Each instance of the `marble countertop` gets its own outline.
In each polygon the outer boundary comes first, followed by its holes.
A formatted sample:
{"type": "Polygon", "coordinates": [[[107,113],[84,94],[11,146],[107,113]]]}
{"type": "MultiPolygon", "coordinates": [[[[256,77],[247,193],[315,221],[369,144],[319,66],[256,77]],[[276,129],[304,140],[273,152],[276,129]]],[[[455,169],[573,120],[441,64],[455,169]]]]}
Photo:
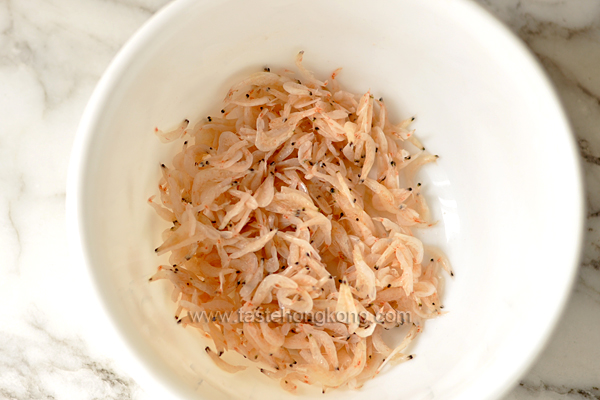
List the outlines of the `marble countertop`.
{"type": "MultiPolygon", "coordinates": [[[[167,1],[162,0],[0,0],[0,228],[0,304],[0,399],[153,399],[105,351],[110,344],[103,343],[96,314],[99,305],[87,295],[86,277],[81,267],[69,262],[65,217],[65,186],[69,154],[80,116],[96,83],[114,55],[132,33],[167,1]]],[[[532,368],[504,400],[551,399],[600,399],[600,31],[600,0],[477,0],[487,9],[507,24],[535,53],[554,82],[570,117],[584,162],[588,211],[584,253],[575,287],[567,308],[547,347],[532,368]]]]}

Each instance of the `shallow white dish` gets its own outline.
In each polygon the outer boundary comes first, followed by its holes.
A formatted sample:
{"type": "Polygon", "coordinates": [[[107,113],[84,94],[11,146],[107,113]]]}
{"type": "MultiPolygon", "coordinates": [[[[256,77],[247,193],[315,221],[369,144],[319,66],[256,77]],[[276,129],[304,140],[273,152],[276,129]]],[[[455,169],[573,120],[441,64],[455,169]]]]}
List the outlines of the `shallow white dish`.
{"type": "Polygon", "coordinates": [[[119,358],[147,392],[181,398],[283,399],[292,397],[264,376],[248,370],[231,376],[215,367],[203,351],[205,344],[192,329],[183,330],[173,322],[174,307],[165,296],[166,286],[146,282],[159,263],[154,254],[162,225],[144,201],[156,191],[160,162],[169,161],[177,145],[162,145],[152,133],[154,126],[170,128],[186,117],[194,122],[220,110],[220,102],[232,81],[267,65],[274,69],[291,66],[297,50],[305,50],[305,65],[322,77],[341,66],[340,82],[357,93],[371,89],[375,95],[384,97],[392,113],[400,118],[417,114],[417,133],[429,151],[442,155],[437,165],[425,168],[421,175],[439,225],[421,237],[445,249],[458,275],[453,281],[448,280],[444,301],[448,315],[426,324],[424,333],[411,350],[417,359],[385,371],[358,392],[333,391],[324,395],[329,398],[426,399],[495,399],[505,393],[534,360],[556,324],[569,293],[579,257],[583,223],[583,193],[577,154],[569,126],[551,85],[538,64],[518,40],[478,6],[466,0],[306,1],[176,1],[157,14],[126,44],[102,78],[84,114],[73,151],[68,186],[68,210],[70,235],[80,252],[76,255],[90,268],[97,290],[125,347],[119,358]]]}

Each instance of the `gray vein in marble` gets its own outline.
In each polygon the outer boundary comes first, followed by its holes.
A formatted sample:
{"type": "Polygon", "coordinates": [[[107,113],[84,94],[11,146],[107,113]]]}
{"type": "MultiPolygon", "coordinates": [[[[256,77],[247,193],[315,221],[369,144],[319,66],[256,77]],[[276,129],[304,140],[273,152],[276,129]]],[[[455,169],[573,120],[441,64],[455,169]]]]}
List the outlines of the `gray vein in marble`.
{"type": "Polygon", "coordinates": [[[122,375],[114,370],[108,361],[92,359],[81,339],[75,338],[62,338],[49,332],[42,323],[35,319],[28,321],[26,335],[17,335],[4,331],[0,331],[0,394],[3,398],[20,400],[76,398],[81,400],[94,399],[111,399],[118,400],[133,399],[138,388],[136,383],[131,379],[122,375]]]}
{"type": "MultiPolygon", "coordinates": [[[[45,2],[33,1],[33,7],[48,11],[31,14],[28,8],[17,2],[6,0],[7,9],[10,14],[10,25],[5,31],[4,35],[7,42],[2,51],[2,63],[9,63],[16,66],[25,65],[31,68],[33,77],[37,80],[44,94],[44,114],[70,99],[76,91],[81,89],[83,79],[91,80],[95,82],[123,41],[118,35],[111,34],[111,30],[103,31],[94,30],[83,24],[77,25],[73,22],[73,11],[69,11],[69,16],[63,16],[61,9],[45,2]],[[85,58],[87,62],[74,64],[70,61],[73,57],[85,58]]],[[[125,4],[115,1],[100,1],[96,0],[76,3],[83,11],[95,11],[99,3],[112,4],[114,8],[128,9],[130,13],[139,14],[137,18],[146,19],[149,11],[131,2],[125,4]]]]}
{"type": "MultiPolygon", "coordinates": [[[[17,40],[17,36],[19,36],[15,31],[15,14],[13,9],[11,0],[5,0],[5,2],[9,16],[10,25],[2,34],[9,39],[9,43],[6,46],[1,58],[2,64],[11,64],[17,66],[22,64],[27,65],[35,70],[36,63],[35,54],[30,45],[26,40],[17,40]]],[[[44,105],[43,109],[46,110],[49,103],[49,98],[47,89],[43,82],[39,73],[35,73],[34,76],[42,89],[44,96],[44,105]]],[[[39,31],[38,27],[35,28],[39,31]]]]}
{"type": "Polygon", "coordinates": [[[570,29],[579,29],[592,24],[597,21],[600,14],[600,3],[596,0],[570,0],[566,1],[538,0],[475,0],[481,5],[516,31],[527,22],[527,16],[534,22],[548,22],[553,23],[558,26],[570,29]]]}
{"type": "MultiPolygon", "coordinates": [[[[600,11],[586,24],[575,28],[562,26],[554,22],[536,20],[534,16],[527,13],[522,15],[520,25],[516,32],[534,51],[539,58],[551,59],[554,66],[559,69],[567,81],[574,84],[584,94],[594,101],[596,105],[600,105],[600,91],[598,87],[593,87],[598,75],[580,76],[574,70],[567,71],[570,64],[564,62],[569,58],[569,54],[565,53],[566,57],[558,53],[572,45],[576,46],[583,39],[587,41],[587,53],[591,56],[593,52],[597,50],[600,43],[600,37],[598,29],[600,25],[600,11]],[[540,40],[552,41],[562,47],[544,49],[548,54],[544,54],[537,48],[540,40]]],[[[594,2],[600,5],[597,0],[594,2]]]]}
{"type": "MultiPolygon", "coordinates": [[[[550,67],[560,74],[562,79],[569,84],[580,90],[582,94],[596,101],[600,106],[600,97],[593,93],[581,83],[576,81],[574,78],[568,76],[568,74],[553,60],[549,57],[534,51],[534,53],[537,57],[548,70],[550,67]]],[[[600,157],[597,156],[590,153],[590,149],[589,140],[582,138],[578,138],[577,142],[580,149],[580,153],[584,161],[591,164],[600,165],[600,157]]],[[[574,133],[578,135],[579,131],[574,133]]]]}
{"type": "Polygon", "coordinates": [[[8,15],[7,19],[9,23],[8,25],[0,34],[4,35],[9,33],[13,30],[14,24],[12,16],[12,11],[11,7],[10,0],[5,0],[1,3],[6,6],[6,15],[8,15]]]}
{"type": "Polygon", "coordinates": [[[525,40],[529,37],[536,36],[541,36],[546,37],[550,36],[562,38],[566,40],[570,40],[578,36],[590,34],[590,33],[594,32],[596,23],[592,22],[588,25],[577,28],[570,28],[559,25],[553,22],[539,21],[529,13],[523,14],[524,20],[524,25],[519,29],[517,33],[521,38],[525,40]]]}
{"type": "MultiPolygon", "coordinates": [[[[600,165],[600,157],[596,156],[593,155],[589,153],[589,142],[585,139],[579,139],[578,144],[580,148],[580,153],[584,160],[589,163],[597,165],[600,165]]],[[[598,216],[598,214],[597,213],[593,213],[594,215],[590,214],[590,216],[598,216]]]]}
{"type": "Polygon", "coordinates": [[[103,0],[108,2],[120,5],[133,8],[144,12],[149,15],[153,14],[159,10],[163,6],[160,1],[157,8],[156,4],[151,5],[145,4],[147,2],[132,0],[103,0]]]}
{"type": "Polygon", "coordinates": [[[592,261],[582,263],[582,266],[585,267],[592,268],[598,271],[600,271],[600,260],[590,260],[592,261]]]}
{"type": "Polygon", "coordinates": [[[18,275],[20,270],[19,266],[20,266],[21,257],[22,253],[22,249],[21,236],[13,218],[13,210],[12,201],[8,201],[8,219],[15,234],[17,242],[16,263],[15,268],[18,275]]]}
{"type": "Polygon", "coordinates": [[[588,218],[594,218],[600,216],[600,211],[595,211],[597,212],[592,212],[588,214],[588,218]]]}
{"type": "Polygon", "coordinates": [[[13,268],[11,272],[16,273],[17,276],[20,275],[21,258],[23,250],[22,236],[14,215],[14,203],[21,199],[25,190],[25,183],[22,175],[18,175],[18,180],[14,186],[18,187],[17,191],[12,193],[7,198],[7,205],[6,216],[11,229],[14,233],[14,236],[16,240],[16,251],[12,247],[11,253],[15,254],[15,258],[13,268]]]}
{"type": "Polygon", "coordinates": [[[537,385],[531,382],[523,381],[519,385],[520,387],[529,392],[539,393],[540,396],[545,392],[549,392],[561,395],[567,395],[571,398],[576,399],[589,399],[600,400],[600,390],[598,387],[594,386],[587,388],[569,388],[562,386],[549,385],[548,383],[541,382],[537,385]]]}
{"type": "Polygon", "coordinates": [[[576,85],[582,92],[588,96],[593,99],[600,105],[600,96],[594,93],[588,88],[586,87],[582,84],[578,82],[577,81],[577,85],[576,85]]]}

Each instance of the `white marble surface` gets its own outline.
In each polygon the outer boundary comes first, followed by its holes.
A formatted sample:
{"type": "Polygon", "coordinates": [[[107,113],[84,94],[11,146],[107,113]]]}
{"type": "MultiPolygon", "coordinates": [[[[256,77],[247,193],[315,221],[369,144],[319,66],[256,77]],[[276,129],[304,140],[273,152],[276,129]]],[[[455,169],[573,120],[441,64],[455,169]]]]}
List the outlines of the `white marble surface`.
{"type": "MultiPolygon", "coordinates": [[[[163,0],[0,0],[0,192],[0,305],[0,399],[152,399],[104,351],[111,345],[103,341],[98,306],[86,293],[89,287],[82,266],[69,263],[65,226],[65,186],[69,152],[80,116],[95,84],[117,50],[134,31],[167,1],[163,0]]],[[[588,205],[588,229],[582,263],[572,297],[565,313],[547,348],[531,370],[507,396],[505,400],[548,399],[600,399],[600,0],[478,0],[481,4],[501,19],[526,42],[542,62],[556,85],[573,124],[584,162],[588,205]]]]}

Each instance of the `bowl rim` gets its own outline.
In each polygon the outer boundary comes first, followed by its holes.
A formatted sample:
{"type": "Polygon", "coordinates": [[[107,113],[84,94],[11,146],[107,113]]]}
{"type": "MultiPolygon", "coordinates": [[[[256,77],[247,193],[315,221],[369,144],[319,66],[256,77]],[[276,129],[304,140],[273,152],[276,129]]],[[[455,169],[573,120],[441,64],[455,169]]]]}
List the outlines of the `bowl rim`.
{"type": "MultiPolygon", "coordinates": [[[[82,217],[83,187],[87,155],[90,151],[95,129],[102,116],[102,111],[109,100],[114,88],[118,85],[121,74],[157,33],[167,25],[180,13],[193,4],[198,5],[198,0],[176,0],[163,7],[146,21],[125,43],[114,57],[98,82],[83,112],[75,137],[70,156],[66,189],[66,213],[68,242],[72,261],[79,265],[85,265],[93,288],[93,296],[100,300],[102,310],[112,326],[106,328],[108,336],[114,340],[118,350],[111,354],[147,393],[151,393],[159,398],[182,396],[183,391],[174,387],[142,362],[145,356],[132,346],[132,340],[118,324],[96,278],[94,264],[82,234],[85,228],[82,217]]],[[[471,18],[471,23],[503,40],[503,45],[512,47],[512,51],[521,58],[520,64],[528,68],[537,80],[537,86],[546,92],[545,97],[554,110],[554,117],[560,121],[560,132],[568,137],[569,148],[564,151],[570,157],[560,162],[571,162],[576,175],[576,191],[572,196],[577,196],[578,209],[577,231],[566,248],[573,260],[568,277],[557,294],[559,305],[540,326],[537,344],[523,353],[518,366],[507,371],[498,371],[495,381],[488,380],[487,384],[474,385],[480,399],[497,399],[507,394],[538,358],[548,343],[569,300],[582,254],[585,221],[584,186],[582,163],[577,147],[574,133],[563,105],[553,84],[544,68],[526,44],[498,19],[482,6],[471,0],[447,0],[445,7],[457,7],[466,19],[471,18]]],[[[457,399],[469,399],[464,392],[457,395],[457,399]]],[[[432,8],[435,0],[426,0],[432,8]]],[[[202,0],[201,3],[208,4],[208,0],[202,0]]]]}

